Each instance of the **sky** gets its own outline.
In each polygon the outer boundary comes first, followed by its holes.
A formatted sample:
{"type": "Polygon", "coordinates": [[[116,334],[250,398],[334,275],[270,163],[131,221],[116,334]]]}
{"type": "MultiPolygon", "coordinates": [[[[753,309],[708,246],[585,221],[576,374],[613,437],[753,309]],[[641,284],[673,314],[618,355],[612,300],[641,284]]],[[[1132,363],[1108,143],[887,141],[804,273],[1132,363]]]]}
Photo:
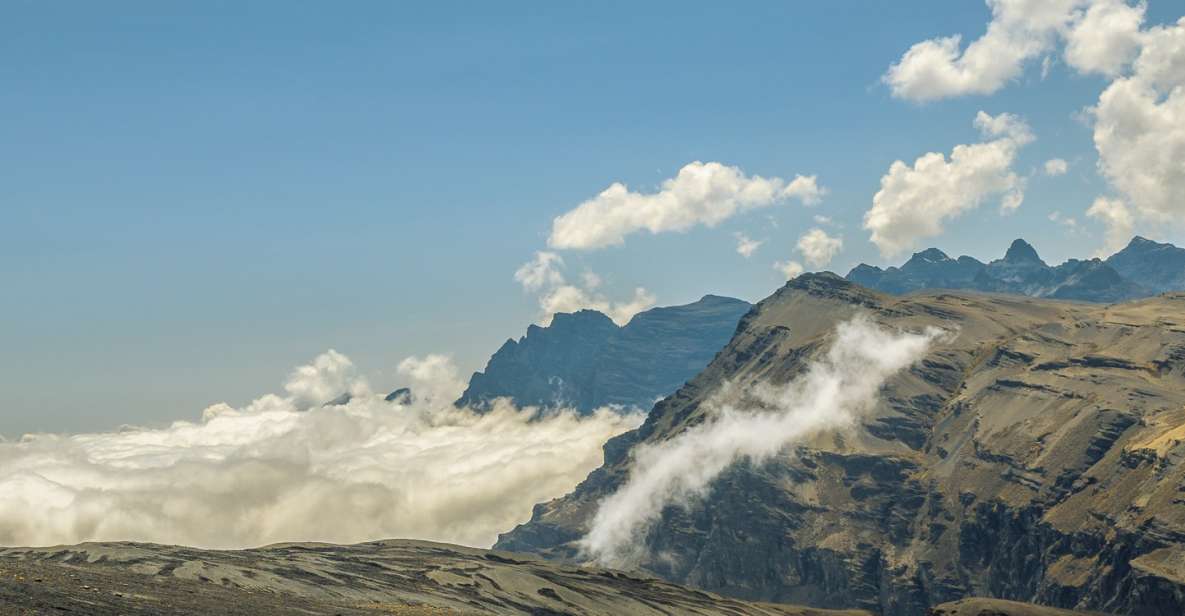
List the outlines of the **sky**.
{"type": "Polygon", "coordinates": [[[328,348],[349,356],[376,389],[397,388],[402,358],[443,352],[465,373],[477,370],[500,344],[556,311],[594,306],[622,321],[644,306],[682,304],[711,293],[758,301],[803,269],[845,272],[857,263],[898,264],[926,246],[985,259],[1000,257],[1011,240],[1023,236],[1050,262],[1108,253],[1136,233],[1185,245],[1185,136],[1185,10],[1170,1],[1034,0],[711,4],[707,3],[189,2],[44,3],[0,2],[0,393],[0,433],[97,430],[198,418],[210,404],[243,405],[328,348]]]}

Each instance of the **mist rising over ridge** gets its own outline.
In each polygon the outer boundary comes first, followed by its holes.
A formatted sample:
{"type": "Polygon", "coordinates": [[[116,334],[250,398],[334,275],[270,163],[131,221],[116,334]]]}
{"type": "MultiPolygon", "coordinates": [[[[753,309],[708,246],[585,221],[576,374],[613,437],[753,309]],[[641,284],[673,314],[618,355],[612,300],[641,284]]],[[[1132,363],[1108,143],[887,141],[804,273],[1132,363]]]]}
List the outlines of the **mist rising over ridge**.
{"type": "MultiPolygon", "coordinates": [[[[611,440],[605,463],[566,497],[540,504],[529,522],[499,537],[498,548],[580,559],[598,511],[647,471],[637,463],[651,459],[645,452],[663,448],[719,419],[712,399],[724,384],[742,388],[791,383],[826,351],[835,325],[861,312],[881,326],[915,331],[930,325],[959,332],[935,342],[913,367],[888,377],[872,408],[848,429],[826,430],[783,449],[763,462],[737,461],[718,476],[700,498],[663,507],[629,545],[640,566],[665,578],[741,597],[864,609],[890,616],[912,616],[945,601],[978,594],[1071,608],[1170,616],[1185,608],[1185,509],[1180,506],[1179,487],[1185,480],[1185,293],[1109,305],[1056,301],[1013,295],[934,290],[889,297],[827,273],[801,275],[755,306],[724,350],[697,378],[655,406],[641,428],[611,440]]],[[[1039,264],[1020,245],[1010,265],[1039,264]]],[[[690,459],[669,472],[697,474],[698,459],[690,459]]]]}

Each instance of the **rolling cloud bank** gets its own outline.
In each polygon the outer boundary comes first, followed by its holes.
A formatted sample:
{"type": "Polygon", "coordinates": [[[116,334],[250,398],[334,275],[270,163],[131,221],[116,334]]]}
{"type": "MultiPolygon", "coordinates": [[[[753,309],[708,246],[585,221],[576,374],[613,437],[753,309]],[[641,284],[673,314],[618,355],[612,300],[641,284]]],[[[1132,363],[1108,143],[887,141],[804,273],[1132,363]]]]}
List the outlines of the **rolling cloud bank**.
{"type": "Polygon", "coordinates": [[[126,428],[117,432],[69,435],[39,434],[0,444],[0,545],[53,545],[95,540],[131,540],[221,548],[247,547],[285,541],[355,542],[381,538],[407,537],[489,547],[500,533],[528,519],[533,504],[563,495],[602,462],[601,446],[608,438],[637,426],[642,417],[602,411],[585,418],[566,411],[533,420],[533,412],[501,404],[484,416],[451,406],[463,383],[444,356],[406,359],[398,368],[402,379],[411,385],[415,398],[400,404],[372,392],[346,356],[330,351],[294,372],[285,387],[286,395],[268,394],[239,409],[222,403],[206,409],[200,422],[181,421],[161,429],[126,428]],[[325,402],[347,392],[347,403],[325,406],[325,402]]]}
{"type": "Polygon", "coordinates": [[[821,431],[846,427],[874,406],[878,392],[888,378],[919,360],[934,341],[945,333],[933,327],[919,334],[889,331],[859,316],[840,325],[828,354],[811,364],[800,376],[783,385],[759,384],[742,389],[727,384],[711,401],[712,418],[667,441],[636,447],[629,479],[617,492],[603,500],[581,545],[587,557],[604,565],[619,567],[635,565],[645,556],[645,534],[668,505],[687,505],[708,493],[714,480],[732,464],[744,458],[760,463],[781,452],[785,447],[821,431]]]}

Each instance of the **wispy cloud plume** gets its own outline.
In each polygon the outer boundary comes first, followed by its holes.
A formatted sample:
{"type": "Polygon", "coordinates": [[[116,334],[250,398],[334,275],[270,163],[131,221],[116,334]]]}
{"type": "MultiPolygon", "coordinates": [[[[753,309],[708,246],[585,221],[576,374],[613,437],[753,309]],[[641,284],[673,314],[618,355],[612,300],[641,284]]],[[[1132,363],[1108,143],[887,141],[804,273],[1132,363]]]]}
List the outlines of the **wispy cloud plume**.
{"type": "Polygon", "coordinates": [[[541,311],[540,322],[545,325],[549,324],[556,313],[567,313],[585,309],[597,310],[607,315],[619,325],[625,325],[635,314],[654,306],[656,298],[644,288],[636,287],[632,296],[629,300],[611,301],[598,291],[603,281],[594,272],[585,272],[581,277],[581,285],[569,283],[563,272],[565,265],[563,258],[554,252],[538,251],[532,260],[522,265],[513,275],[526,291],[537,293],[541,311]]]}
{"type": "Polygon", "coordinates": [[[68,435],[32,435],[0,445],[0,545],[52,545],[94,540],[132,540],[226,548],[253,546],[284,541],[354,542],[381,538],[410,537],[479,546],[490,546],[498,534],[529,518],[532,505],[564,494],[602,462],[601,445],[609,438],[639,424],[640,417],[601,412],[585,419],[566,411],[533,420],[533,411],[498,405],[484,416],[451,406],[461,384],[454,368],[442,355],[404,361],[399,374],[416,394],[413,403],[388,403],[359,383],[346,356],[331,351],[293,373],[284,396],[269,394],[240,409],[222,403],[206,410],[200,422],[180,421],[161,429],[129,428],[117,432],[68,435]],[[322,406],[344,390],[358,393],[345,405],[322,406]]]}
{"type": "Polygon", "coordinates": [[[619,490],[601,502],[590,529],[580,543],[588,558],[610,566],[630,566],[645,557],[645,534],[667,505],[688,503],[702,497],[714,481],[728,467],[744,457],[760,464],[788,446],[820,431],[850,426],[874,405],[878,391],[889,377],[920,359],[941,332],[933,328],[919,334],[889,331],[859,316],[838,326],[830,351],[787,385],[761,384],[739,391],[727,386],[708,404],[712,417],[665,442],[636,447],[629,478],[619,490]]]}

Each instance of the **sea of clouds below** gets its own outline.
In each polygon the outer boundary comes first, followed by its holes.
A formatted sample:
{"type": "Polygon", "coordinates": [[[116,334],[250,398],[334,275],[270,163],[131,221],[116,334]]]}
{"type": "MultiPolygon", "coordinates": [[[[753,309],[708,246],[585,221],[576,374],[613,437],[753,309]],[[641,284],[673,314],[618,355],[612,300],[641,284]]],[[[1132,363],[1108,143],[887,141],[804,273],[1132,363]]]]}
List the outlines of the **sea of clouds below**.
{"type": "Polygon", "coordinates": [[[294,371],[281,394],[267,394],[239,409],[221,403],[205,410],[198,421],[178,421],[165,428],[128,427],[112,432],[81,434],[36,434],[0,444],[0,545],[32,546],[125,540],[219,548],[241,548],[290,541],[358,542],[384,538],[416,538],[483,547],[530,516],[533,505],[565,494],[601,463],[603,442],[640,424],[643,415],[602,410],[586,418],[565,410],[538,417],[533,409],[520,410],[502,402],[485,415],[452,406],[463,384],[446,357],[410,358],[399,365],[399,372],[416,397],[406,404],[387,402],[356,375],[349,358],[331,351],[294,371]],[[322,406],[345,391],[353,397],[344,405],[322,406]]]}

